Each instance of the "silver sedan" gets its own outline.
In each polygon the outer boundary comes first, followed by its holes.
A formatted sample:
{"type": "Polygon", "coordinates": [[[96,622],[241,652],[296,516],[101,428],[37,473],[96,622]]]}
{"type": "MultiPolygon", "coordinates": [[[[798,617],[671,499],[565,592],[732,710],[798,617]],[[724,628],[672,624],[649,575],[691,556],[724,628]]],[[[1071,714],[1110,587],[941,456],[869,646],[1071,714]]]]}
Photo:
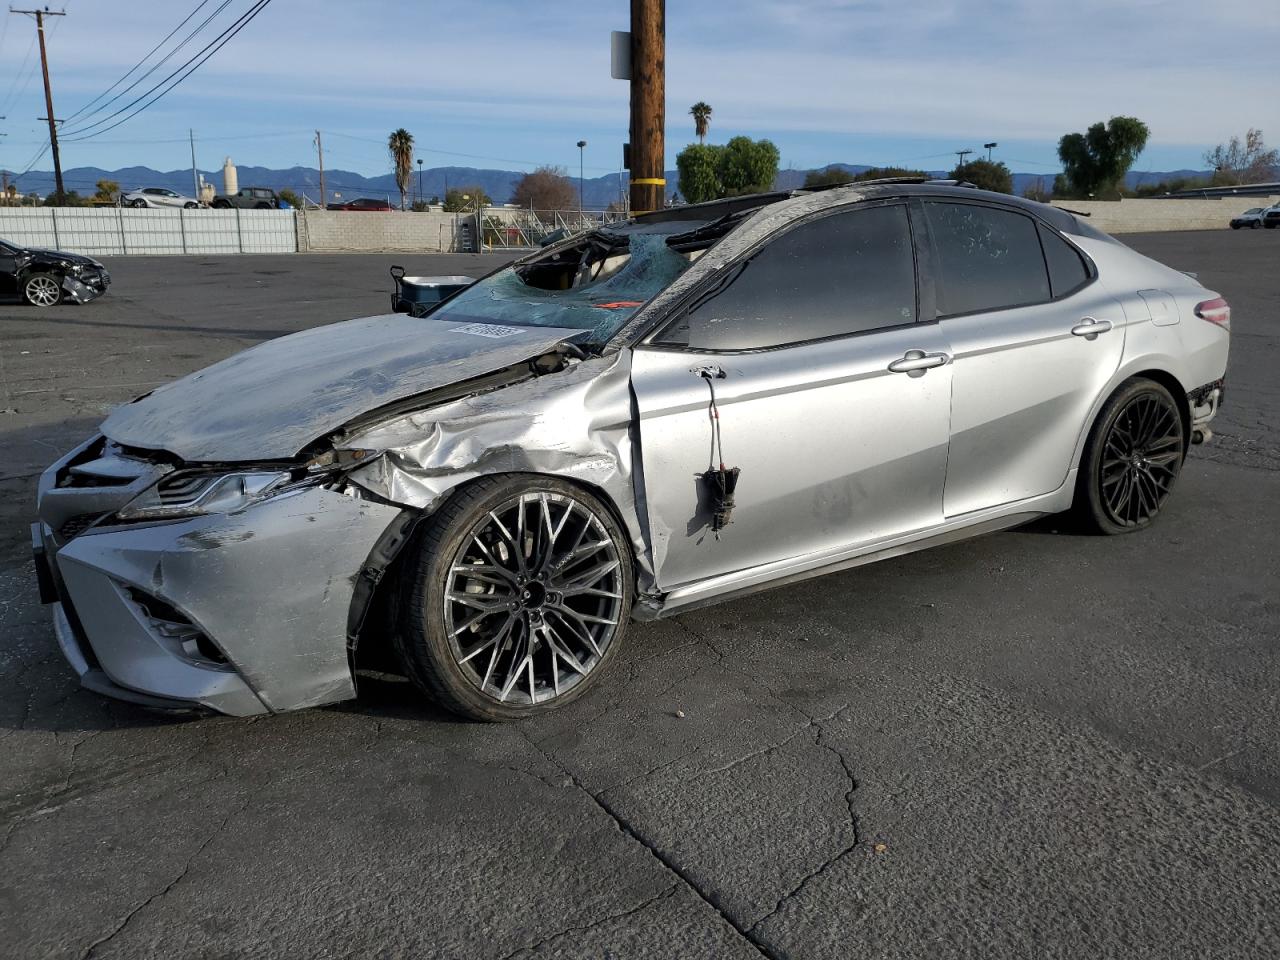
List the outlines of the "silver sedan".
{"type": "Polygon", "coordinates": [[[389,644],[423,693],[460,714],[490,720],[522,718],[581,697],[616,657],[631,620],[660,618],[711,602],[1065,512],[1099,534],[1138,532],[1157,518],[1176,484],[1189,444],[1205,440],[1224,391],[1230,307],[1191,277],[1145,258],[1063,210],[972,189],[917,181],[889,181],[682,206],[567,239],[466,287],[420,318],[396,313],[316,328],[252,348],[116,409],[93,437],[43,474],[32,544],[61,649],[88,688],[152,706],[203,707],[238,715],[289,710],[354,697],[358,653],[389,644]]]}

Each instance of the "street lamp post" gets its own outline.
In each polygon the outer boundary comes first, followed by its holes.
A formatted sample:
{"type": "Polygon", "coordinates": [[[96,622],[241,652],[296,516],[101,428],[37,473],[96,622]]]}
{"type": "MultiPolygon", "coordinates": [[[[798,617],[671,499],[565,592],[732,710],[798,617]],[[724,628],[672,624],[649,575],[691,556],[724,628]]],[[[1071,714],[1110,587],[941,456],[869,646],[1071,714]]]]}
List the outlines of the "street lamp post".
{"type": "Polygon", "coordinates": [[[577,142],[577,146],[580,152],[579,200],[579,211],[581,216],[584,207],[583,198],[584,168],[584,149],[588,142],[584,139],[577,142]]]}
{"type": "Polygon", "coordinates": [[[988,150],[988,162],[990,163],[992,159],[992,152],[993,148],[997,147],[999,143],[993,142],[983,143],[984,148],[988,150]]]}
{"type": "Polygon", "coordinates": [[[417,161],[418,168],[418,201],[421,202],[423,198],[422,184],[423,164],[423,159],[418,157],[417,161]]]}

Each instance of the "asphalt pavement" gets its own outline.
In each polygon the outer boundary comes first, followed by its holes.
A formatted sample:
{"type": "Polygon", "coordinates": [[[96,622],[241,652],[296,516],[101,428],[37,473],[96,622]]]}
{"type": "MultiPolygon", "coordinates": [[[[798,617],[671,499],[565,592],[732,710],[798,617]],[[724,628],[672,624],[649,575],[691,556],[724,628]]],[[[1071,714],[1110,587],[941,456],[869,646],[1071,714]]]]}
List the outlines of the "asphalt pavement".
{"type": "Polygon", "coordinates": [[[0,306],[0,956],[16,958],[440,958],[1259,957],[1280,955],[1280,433],[1280,232],[1223,231],[1123,238],[1223,293],[1235,307],[1227,400],[1213,444],[1194,450],[1164,517],[1144,534],[1113,538],[1078,536],[1051,520],[634,627],[623,659],[591,695],[543,719],[503,727],[461,722],[434,709],[394,674],[367,680],[352,703],[275,717],[174,719],[81,691],[57,651],[26,547],[35,478],[41,468],[88,433],[114,404],[259,341],[325,322],[385,311],[393,261],[415,273],[476,274],[501,262],[492,256],[323,255],[113,259],[111,294],[85,307],[0,306]]]}

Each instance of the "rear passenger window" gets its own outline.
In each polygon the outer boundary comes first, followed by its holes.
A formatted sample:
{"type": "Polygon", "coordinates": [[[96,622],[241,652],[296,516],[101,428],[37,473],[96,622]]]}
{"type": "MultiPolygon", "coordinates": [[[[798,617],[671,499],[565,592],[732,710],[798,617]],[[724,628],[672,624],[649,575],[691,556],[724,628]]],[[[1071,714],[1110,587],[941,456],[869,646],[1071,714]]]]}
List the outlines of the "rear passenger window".
{"type": "Polygon", "coordinates": [[[1085,285],[1089,280],[1089,272],[1082,257],[1071,244],[1042,224],[1037,224],[1049,274],[1051,291],[1053,299],[1059,299],[1072,293],[1085,285]]]}
{"type": "Polygon", "coordinates": [[[708,350],[762,349],[913,323],[917,317],[914,257],[906,206],[897,204],[842,212],[804,223],[775,238],[739,267],[723,287],[701,300],[655,339],[659,343],[708,350]]]}
{"type": "Polygon", "coordinates": [[[1051,299],[1049,281],[1035,221],[1020,214],[972,204],[925,202],[925,208],[936,253],[937,264],[935,273],[939,314],[949,316],[1044,302],[1051,299]]]}

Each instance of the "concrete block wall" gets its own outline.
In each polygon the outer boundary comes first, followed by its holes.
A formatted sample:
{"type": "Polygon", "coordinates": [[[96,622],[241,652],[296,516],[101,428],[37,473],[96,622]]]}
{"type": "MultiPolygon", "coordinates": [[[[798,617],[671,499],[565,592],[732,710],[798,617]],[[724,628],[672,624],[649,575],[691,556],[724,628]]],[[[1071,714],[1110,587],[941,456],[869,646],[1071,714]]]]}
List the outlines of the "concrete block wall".
{"type": "Polygon", "coordinates": [[[459,227],[463,221],[474,223],[474,215],[433,212],[382,212],[324,211],[314,210],[298,213],[298,246],[300,251],[323,252],[452,252],[459,249],[459,227]]]}
{"type": "Polygon", "coordinates": [[[1090,214],[1088,223],[1108,234],[1194,230],[1227,230],[1231,218],[1253,207],[1265,207],[1280,201],[1280,197],[1253,197],[1235,196],[1218,198],[1156,199],[1124,199],[1117,201],[1052,201],[1055,206],[1090,214]]]}

